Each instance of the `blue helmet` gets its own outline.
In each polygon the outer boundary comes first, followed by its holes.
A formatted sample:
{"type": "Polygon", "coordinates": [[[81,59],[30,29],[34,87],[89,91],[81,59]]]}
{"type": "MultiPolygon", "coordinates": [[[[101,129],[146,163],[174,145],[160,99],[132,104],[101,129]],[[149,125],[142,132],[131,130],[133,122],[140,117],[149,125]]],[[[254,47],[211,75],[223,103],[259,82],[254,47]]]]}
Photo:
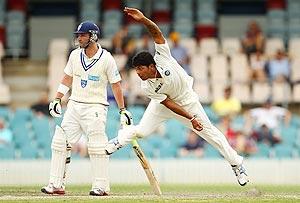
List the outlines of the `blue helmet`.
{"type": "Polygon", "coordinates": [[[75,30],[74,34],[78,34],[89,33],[91,34],[91,39],[95,40],[93,41],[97,41],[97,40],[100,36],[100,30],[98,26],[94,23],[91,21],[86,21],[84,22],[83,22],[78,26],[76,32],[75,30]]]}

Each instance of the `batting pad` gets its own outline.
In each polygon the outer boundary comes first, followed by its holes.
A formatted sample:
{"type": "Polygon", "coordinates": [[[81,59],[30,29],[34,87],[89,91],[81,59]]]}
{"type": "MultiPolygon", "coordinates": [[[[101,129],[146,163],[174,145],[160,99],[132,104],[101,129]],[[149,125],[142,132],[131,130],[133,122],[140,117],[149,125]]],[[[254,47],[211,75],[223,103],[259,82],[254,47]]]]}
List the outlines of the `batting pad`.
{"type": "Polygon", "coordinates": [[[67,141],[66,140],[66,136],[62,128],[58,126],[56,126],[55,133],[53,137],[51,146],[52,152],[50,175],[49,183],[53,183],[54,187],[59,188],[62,186],[63,178],[65,170],[66,159],[67,153],[66,145],[67,141]]]}
{"type": "Polygon", "coordinates": [[[104,190],[104,191],[108,193],[110,191],[109,180],[108,181],[109,175],[108,168],[109,160],[109,156],[106,155],[104,148],[107,142],[107,137],[105,136],[100,136],[95,134],[89,136],[88,149],[88,150],[90,157],[92,171],[93,179],[92,189],[96,189],[100,188],[104,190]]]}

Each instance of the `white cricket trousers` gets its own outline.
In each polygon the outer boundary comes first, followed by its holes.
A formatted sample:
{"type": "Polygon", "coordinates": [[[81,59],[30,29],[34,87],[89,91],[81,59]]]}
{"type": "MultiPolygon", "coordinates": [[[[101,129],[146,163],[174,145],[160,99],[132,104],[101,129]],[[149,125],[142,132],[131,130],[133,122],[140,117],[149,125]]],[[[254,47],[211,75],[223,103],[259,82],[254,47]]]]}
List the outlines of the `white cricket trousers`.
{"type": "Polygon", "coordinates": [[[120,131],[118,138],[121,144],[126,144],[135,136],[140,137],[144,137],[149,135],[163,122],[169,119],[174,118],[181,122],[187,127],[193,130],[197,134],[203,138],[209,143],[217,149],[229,163],[231,165],[240,165],[244,159],[238,155],[236,151],[230,146],[227,140],[223,134],[211,123],[206,114],[200,102],[195,102],[188,105],[182,106],[184,109],[192,115],[197,115],[197,119],[200,121],[203,126],[203,130],[199,132],[193,129],[192,123],[187,119],[173,112],[162,104],[151,101],[146,110],[139,124],[133,127],[134,134],[129,132],[129,128],[127,134],[125,129],[123,134],[120,131]]]}

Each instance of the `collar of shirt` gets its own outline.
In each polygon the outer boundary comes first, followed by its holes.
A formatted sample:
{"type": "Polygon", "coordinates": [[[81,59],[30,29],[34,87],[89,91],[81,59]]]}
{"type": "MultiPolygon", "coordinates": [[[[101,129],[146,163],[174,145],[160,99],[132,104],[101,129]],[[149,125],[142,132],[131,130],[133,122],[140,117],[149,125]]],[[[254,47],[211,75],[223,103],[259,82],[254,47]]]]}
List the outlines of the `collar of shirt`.
{"type": "Polygon", "coordinates": [[[102,48],[99,43],[98,45],[97,43],[98,49],[98,50],[94,56],[90,58],[86,55],[84,50],[86,49],[82,48],[82,52],[84,57],[86,58],[84,59],[91,60],[96,60],[100,58],[102,52],[102,48]]]}

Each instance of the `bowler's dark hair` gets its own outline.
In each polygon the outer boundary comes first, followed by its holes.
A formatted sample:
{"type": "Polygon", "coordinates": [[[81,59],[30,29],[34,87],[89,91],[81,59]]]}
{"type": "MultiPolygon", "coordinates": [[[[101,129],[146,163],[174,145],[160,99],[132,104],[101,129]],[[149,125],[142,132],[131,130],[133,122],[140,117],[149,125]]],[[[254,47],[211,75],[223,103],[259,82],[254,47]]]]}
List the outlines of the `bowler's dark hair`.
{"type": "Polygon", "coordinates": [[[133,68],[139,66],[148,66],[152,64],[156,65],[156,64],[153,57],[149,52],[143,51],[138,53],[133,57],[132,64],[133,68]]]}

